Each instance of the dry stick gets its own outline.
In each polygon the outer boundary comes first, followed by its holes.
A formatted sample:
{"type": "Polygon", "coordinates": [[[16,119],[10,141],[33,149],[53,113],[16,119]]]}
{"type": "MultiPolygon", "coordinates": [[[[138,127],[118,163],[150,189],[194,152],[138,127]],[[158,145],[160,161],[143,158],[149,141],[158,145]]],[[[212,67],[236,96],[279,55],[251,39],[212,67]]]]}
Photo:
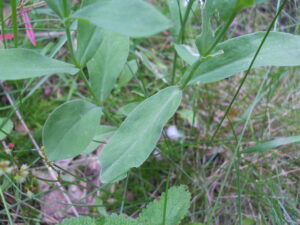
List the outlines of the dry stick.
{"type": "MultiPolygon", "coordinates": [[[[69,197],[66,193],[66,191],[62,185],[58,180],[58,177],[55,171],[50,167],[48,163],[45,159],[44,155],[41,149],[34,138],[26,124],[22,117],[20,112],[19,111],[15,106],[13,101],[10,95],[5,91],[4,86],[2,81],[0,81],[0,86],[3,88],[4,92],[5,95],[9,102],[12,106],[15,111],[17,116],[25,130],[34,146],[41,157],[42,158],[45,165],[49,172],[52,179],[57,181],[54,184],[60,189],[67,203],[68,204],[72,205],[72,202],[69,197]]],[[[76,217],[80,216],[79,215],[79,214],[75,207],[73,206],[70,208],[76,217]]]]}

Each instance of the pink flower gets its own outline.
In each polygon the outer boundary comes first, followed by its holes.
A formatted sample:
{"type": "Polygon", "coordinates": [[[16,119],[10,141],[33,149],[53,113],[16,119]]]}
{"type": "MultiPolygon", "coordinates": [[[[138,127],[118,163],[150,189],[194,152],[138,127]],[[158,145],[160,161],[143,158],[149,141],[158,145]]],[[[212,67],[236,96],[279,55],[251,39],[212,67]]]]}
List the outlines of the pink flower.
{"type": "Polygon", "coordinates": [[[28,15],[29,9],[24,9],[26,10],[21,10],[21,12],[24,24],[25,24],[26,32],[26,34],[29,39],[34,46],[36,46],[36,43],[34,31],[32,27],[31,21],[28,15]]]}
{"type": "Polygon", "coordinates": [[[0,39],[1,41],[6,40],[10,40],[14,38],[14,35],[12,34],[5,34],[3,39],[3,35],[0,34],[0,39]]]}

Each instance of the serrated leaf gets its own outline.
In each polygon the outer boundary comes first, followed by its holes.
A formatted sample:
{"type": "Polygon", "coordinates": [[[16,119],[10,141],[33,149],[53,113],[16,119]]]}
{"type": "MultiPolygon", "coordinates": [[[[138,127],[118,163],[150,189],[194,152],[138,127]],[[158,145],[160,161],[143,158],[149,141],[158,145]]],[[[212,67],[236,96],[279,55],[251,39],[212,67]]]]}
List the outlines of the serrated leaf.
{"type": "Polygon", "coordinates": [[[96,222],[96,220],[90,217],[83,216],[77,217],[76,217],[63,220],[63,222],[58,225],[77,225],[75,224],[80,225],[99,225],[96,222]]]}
{"type": "Polygon", "coordinates": [[[300,136],[294,136],[290,137],[283,137],[277,138],[273,140],[262,143],[246,149],[240,152],[242,154],[247,153],[264,152],[281,146],[295,143],[300,142],[300,136]]]}
{"type": "Polygon", "coordinates": [[[7,118],[1,118],[0,116],[0,140],[4,140],[2,139],[6,138],[7,134],[11,134],[9,133],[11,132],[13,128],[13,124],[11,120],[7,118]]]}
{"type": "Polygon", "coordinates": [[[140,166],[152,152],[161,134],[164,125],[176,111],[181,101],[182,91],[175,86],[171,86],[162,90],[139,104],[129,115],[112,137],[100,154],[101,173],[100,178],[103,183],[111,183],[125,174],[131,168],[140,166]]]}
{"type": "Polygon", "coordinates": [[[69,16],[71,11],[71,0],[68,0],[66,1],[67,5],[66,11],[64,11],[64,1],[62,0],[45,0],[45,1],[48,5],[60,18],[64,18],[69,16]]]}
{"type": "Polygon", "coordinates": [[[129,52],[129,38],[125,36],[121,35],[108,31],[106,31],[104,35],[104,39],[100,47],[97,51],[93,58],[87,64],[90,76],[90,80],[92,88],[102,104],[109,95],[112,89],[114,88],[117,78],[121,72],[127,60],[129,52]]]}
{"type": "Polygon", "coordinates": [[[94,137],[92,141],[88,146],[82,153],[83,154],[87,154],[91,152],[97,148],[101,143],[102,142],[104,142],[106,138],[108,138],[112,136],[116,130],[116,128],[111,126],[107,126],[101,125],[103,126],[98,126],[94,137]]]}
{"type": "Polygon", "coordinates": [[[100,118],[102,113],[100,108],[97,106],[88,102],[81,100],[73,100],[75,101],[68,102],[58,107],[55,111],[51,113],[46,122],[43,131],[43,141],[48,159],[52,161],[55,160],[60,160],[73,157],[77,155],[82,154],[92,141],[95,136],[95,134],[100,123],[100,118]]]}
{"type": "Polygon", "coordinates": [[[165,225],[177,225],[184,217],[187,213],[190,206],[190,200],[191,196],[189,192],[186,191],[184,186],[177,187],[173,187],[168,190],[167,200],[166,198],[166,193],[163,193],[158,201],[156,200],[148,205],[140,214],[138,220],[142,224],[163,224],[163,218],[165,203],[167,201],[166,212],[165,225]]]}
{"type": "MultiPolygon", "coordinates": [[[[231,39],[219,44],[216,48],[216,50],[223,51],[224,53],[218,56],[205,60],[196,71],[195,74],[189,83],[189,85],[196,84],[204,84],[219,81],[243,71],[247,70],[266,32],[259,32],[231,39]]],[[[300,61],[298,60],[300,57],[300,36],[286,33],[276,32],[271,32],[263,46],[252,68],[255,68],[263,66],[296,66],[300,65],[300,61]]]]}
{"type": "Polygon", "coordinates": [[[45,75],[50,75],[58,73],[63,73],[74,74],[78,72],[74,65],[62,62],[39,54],[34,51],[25,49],[0,49],[0,80],[13,80],[31,78],[40,76],[45,75]]]}
{"type": "Polygon", "coordinates": [[[84,19],[89,21],[99,27],[118,33],[128,36],[133,37],[141,37],[150,36],[164,30],[168,29],[172,25],[166,17],[165,17],[153,7],[149,4],[142,0],[106,0],[91,5],[83,8],[76,12],[71,17],[75,19],[84,19]]]}

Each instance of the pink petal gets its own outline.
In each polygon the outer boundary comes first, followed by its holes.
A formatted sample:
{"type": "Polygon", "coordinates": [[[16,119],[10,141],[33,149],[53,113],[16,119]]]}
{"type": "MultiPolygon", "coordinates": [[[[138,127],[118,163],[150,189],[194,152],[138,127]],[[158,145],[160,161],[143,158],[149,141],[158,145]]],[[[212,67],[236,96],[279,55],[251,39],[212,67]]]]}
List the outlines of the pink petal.
{"type": "Polygon", "coordinates": [[[0,34],[0,39],[1,41],[5,40],[9,40],[13,39],[14,35],[12,34],[5,34],[3,39],[3,35],[0,34]]]}
{"type": "Polygon", "coordinates": [[[26,34],[29,39],[34,46],[36,46],[35,34],[34,33],[32,26],[31,21],[28,15],[28,13],[29,9],[25,10],[21,10],[23,21],[25,25],[26,30],[26,34]]]}

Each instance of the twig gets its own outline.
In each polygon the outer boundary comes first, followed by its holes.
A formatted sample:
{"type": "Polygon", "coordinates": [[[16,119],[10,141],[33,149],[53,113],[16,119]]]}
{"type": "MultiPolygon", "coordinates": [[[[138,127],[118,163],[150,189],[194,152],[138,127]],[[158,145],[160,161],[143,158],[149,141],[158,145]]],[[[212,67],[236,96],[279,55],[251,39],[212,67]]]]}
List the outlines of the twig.
{"type": "MultiPolygon", "coordinates": [[[[25,130],[30,139],[32,143],[43,160],[44,163],[49,172],[51,177],[53,180],[57,180],[55,183],[55,184],[61,191],[67,203],[68,204],[72,205],[72,202],[69,197],[66,193],[66,191],[62,185],[58,180],[58,177],[55,171],[50,167],[48,162],[46,161],[43,153],[41,149],[34,138],[26,124],[21,115],[21,114],[17,108],[15,107],[14,102],[11,97],[9,93],[6,92],[2,81],[0,81],[0,85],[3,89],[4,93],[10,104],[11,104],[15,111],[17,116],[25,130]]],[[[73,206],[70,208],[76,217],[80,216],[79,215],[79,214],[75,207],[73,206]]]]}

